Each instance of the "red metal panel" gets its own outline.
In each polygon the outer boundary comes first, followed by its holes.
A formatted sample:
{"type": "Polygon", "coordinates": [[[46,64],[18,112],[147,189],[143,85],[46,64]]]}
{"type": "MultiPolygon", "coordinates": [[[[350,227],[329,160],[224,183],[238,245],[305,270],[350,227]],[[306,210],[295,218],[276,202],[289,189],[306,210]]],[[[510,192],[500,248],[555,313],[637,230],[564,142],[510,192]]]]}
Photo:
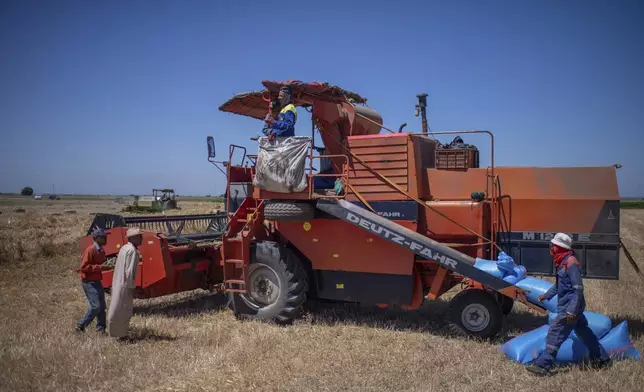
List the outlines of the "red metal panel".
{"type": "Polygon", "coordinates": [[[375,154],[364,155],[364,156],[356,154],[361,160],[371,166],[370,163],[373,162],[392,162],[396,161],[407,162],[408,157],[406,152],[404,153],[387,153],[384,147],[381,154],[373,155],[375,154]]]}
{"type": "Polygon", "coordinates": [[[487,169],[470,169],[466,171],[446,171],[435,169],[426,169],[426,175],[432,197],[439,200],[470,200],[472,191],[480,191],[485,192],[489,189],[486,183],[487,169]]]}
{"type": "MultiPolygon", "coordinates": [[[[350,184],[356,186],[360,185],[359,187],[356,187],[359,191],[364,188],[361,185],[377,185],[386,184],[380,179],[372,175],[372,176],[360,178],[353,178],[349,180],[350,184]]],[[[402,176],[386,176],[388,179],[397,185],[400,185],[403,189],[407,184],[408,177],[406,175],[402,176]]]]}
{"type": "Polygon", "coordinates": [[[435,202],[425,202],[429,206],[457,222],[462,226],[456,225],[433,211],[426,208],[421,209],[421,218],[429,236],[438,240],[445,238],[453,238],[465,236],[470,238],[472,234],[461,227],[463,226],[480,234],[481,229],[481,225],[484,215],[484,204],[470,201],[437,201],[435,202]]]}
{"type": "MultiPolygon", "coordinates": [[[[309,222],[276,222],[276,229],[312,262],[313,269],[390,274],[409,275],[413,273],[414,254],[403,248],[369,233],[361,228],[337,219],[315,219],[309,222]]],[[[415,231],[416,225],[412,222],[395,221],[415,231]]]]}
{"type": "MultiPolygon", "coordinates": [[[[604,205],[604,201],[600,200],[562,200],[512,199],[512,214],[510,219],[512,231],[564,232],[577,233],[591,233],[596,222],[604,205]]],[[[615,211],[616,215],[620,211],[615,211]]]]}
{"type": "MultiPolygon", "coordinates": [[[[392,161],[386,160],[388,161],[374,162],[368,162],[367,164],[371,169],[379,171],[383,169],[408,169],[408,164],[407,160],[392,161]]],[[[350,169],[349,167],[349,172],[356,170],[365,171],[369,171],[366,166],[363,165],[356,161],[350,169]]]]}
{"type": "Polygon", "coordinates": [[[143,241],[138,249],[141,256],[141,262],[144,264],[139,264],[139,266],[145,265],[145,273],[142,280],[142,287],[147,287],[163,279],[171,278],[173,271],[172,261],[168,249],[166,240],[163,240],[153,233],[149,232],[144,232],[143,237],[143,241]]]}
{"type": "MultiPolygon", "coordinates": [[[[408,172],[407,167],[398,169],[394,168],[395,169],[381,169],[377,171],[388,178],[392,176],[407,176],[408,172]]],[[[370,171],[365,169],[361,170],[353,169],[348,172],[348,178],[370,178],[376,176],[370,171]]]]}
{"type": "Polygon", "coordinates": [[[397,143],[396,138],[405,139],[409,137],[409,133],[380,133],[382,134],[370,135],[364,135],[352,136],[348,138],[350,143],[359,143],[363,142],[367,144],[390,143],[397,143]]]}
{"type": "Polygon", "coordinates": [[[354,146],[351,147],[351,151],[362,159],[364,160],[363,156],[372,155],[394,154],[407,154],[407,144],[395,144],[397,145],[375,146],[362,147],[354,146]]]}

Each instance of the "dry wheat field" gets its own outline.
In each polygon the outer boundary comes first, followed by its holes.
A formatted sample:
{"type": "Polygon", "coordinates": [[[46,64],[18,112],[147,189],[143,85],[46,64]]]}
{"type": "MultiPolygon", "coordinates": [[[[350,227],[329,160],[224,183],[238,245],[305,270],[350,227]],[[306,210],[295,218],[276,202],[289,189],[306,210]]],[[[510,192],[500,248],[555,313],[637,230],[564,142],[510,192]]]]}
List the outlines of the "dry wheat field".
{"type": "MultiPolygon", "coordinates": [[[[117,212],[122,206],[109,198],[78,200],[38,201],[13,198],[0,201],[0,390],[5,391],[416,391],[533,391],[537,390],[590,391],[644,391],[644,362],[623,361],[604,371],[584,371],[576,367],[561,368],[552,378],[533,378],[520,366],[504,358],[497,345],[511,337],[544,324],[546,320],[518,304],[508,319],[503,334],[495,342],[479,342],[448,336],[445,319],[447,303],[441,300],[427,303],[418,311],[383,310],[367,306],[311,303],[304,317],[292,326],[283,327],[257,322],[239,322],[226,307],[222,296],[199,291],[149,300],[136,300],[132,326],[135,343],[123,345],[94,333],[92,327],[84,334],[73,333],[74,322],[86,311],[86,303],[78,277],[72,270],[79,264],[79,238],[85,234],[94,212],[117,212]]],[[[616,322],[628,320],[632,339],[640,351],[644,352],[644,288],[623,257],[620,281],[586,280],[586,292],[589,310],[606,313],[616,322]]],[[[641,266],[644,259],[644,210],[622,211],[622,236],[641,266]]],[[[212,202],[179,202],[184,208],[181,213],[209,212],[215,208],[212,202]]]]}

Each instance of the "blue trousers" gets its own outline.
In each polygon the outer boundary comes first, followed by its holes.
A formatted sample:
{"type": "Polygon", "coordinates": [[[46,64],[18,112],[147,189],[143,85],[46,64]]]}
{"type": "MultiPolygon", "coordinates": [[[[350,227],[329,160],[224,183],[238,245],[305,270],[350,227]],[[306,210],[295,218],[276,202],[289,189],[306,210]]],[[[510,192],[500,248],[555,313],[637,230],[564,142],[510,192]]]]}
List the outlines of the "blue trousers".
{"type": "Polygon", "coordinates": [[[84,329],[86,327],[96,318],[97,322],[96,327],[98,331],[102,331],[106,329],[106,308],[105,297],[103,287],[100,281],[82,281],[82,285],[89,304],[89,309],[83,317],[78,323],[78,326],[84,329]]]}
{"type": "Polygon", "coordinates": [[[570,333],[574,330],[577,336],[584,344],[589,349],[590,360],[601,359],[608,359],[608,355],[604,348],[599,343],[598,339],[589,327],[585,315],[581,314],[574,323],[570,324],[564,320],[566,314],[558,314],[551,324],[546,339],[546,347],[543,353],[536,359],[535,364],[543,368],[550,369],[555,361],[558,350],[565,340],[569,337],[570,333]]]}

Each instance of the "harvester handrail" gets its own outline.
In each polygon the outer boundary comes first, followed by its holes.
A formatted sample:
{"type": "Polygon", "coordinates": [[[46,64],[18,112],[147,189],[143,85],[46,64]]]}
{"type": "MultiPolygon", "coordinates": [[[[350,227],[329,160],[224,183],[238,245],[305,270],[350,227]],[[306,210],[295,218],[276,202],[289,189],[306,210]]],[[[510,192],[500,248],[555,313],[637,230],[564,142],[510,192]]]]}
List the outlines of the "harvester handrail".
{"type": "MultiPolygon", "coordinates": [[[[340,154],[318,155],[313,155],[313,140],[311,143],[311,152],[308,158],[310,159],[310,172],[311,173],[307,174],[308,178],[309,198],[313,198],[314,190],[313,181],[314,177],[339,177],[345,179],[348,177],[346,170],[344,169],[347,165],[348,161],[348,156],[340,154]],[[344,160],[342,167],[344,168],[338,173],[335,172],[331,173],[320,173],[314,174],[312,170],[313,170],[313,159],[321,159],[323,158],[340,158],[344,160]]],[[[343,196],[328,196],[326,197],[339,198],[343,198],[343,196]]]]}

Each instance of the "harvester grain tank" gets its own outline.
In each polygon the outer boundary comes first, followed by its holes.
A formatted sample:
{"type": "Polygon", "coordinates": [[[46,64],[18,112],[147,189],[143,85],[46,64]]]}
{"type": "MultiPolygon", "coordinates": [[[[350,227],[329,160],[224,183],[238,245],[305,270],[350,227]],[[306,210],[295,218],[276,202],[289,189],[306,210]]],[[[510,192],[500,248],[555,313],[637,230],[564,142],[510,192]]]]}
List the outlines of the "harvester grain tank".
{"type": "MultiPolygon", "coordinates": [[[[433,132],[397,133],[384,126],[380,115],[366,106],[366,99],[355,93],[322,83],[264,81],[264,90],[234,96],[220,107],[221,111],[263,119],[282,85],[290,85],[295,105],[311,111],[312,123],[308,150],[302,164],[308,185],[300,192],[279,193],[263,189],[256,176],[268,154],[247,155],[245,147],[231,145],[221,169],[227,175],[227,209],[218,220],[221,231],[202,232],[205,238],[147,231],[141,251],[143,255],[137,280],[143,297],[158,296],[200,287],[227,293],[235,315],[287,323],[298,317],[306,300],[314,298],[417,309],[425,299],[435,300],[454,287],[462,289],[450,302],[449,321],[454,332],[481,337],[491,337],[499,331],[503,318],[517,301],[542,313],[544,309],[529,302],[520,287],[475,268],[475,258],[494,259],[502,250],[533,274],[553,275],[552,264],[548,255],[548,242],[554,232],[565,231],[573,235],[585,278],[618,279],[619,266],[619,200],[615,167],[498,167],[494,165],[494,137],[489,131],[433,132]],[[491,165],[484,168],[466,167],[459,170],[443,170],[436,167],[436,136],[478,133],[490,136],[491,165]],[[337,177],[343,186],[330,189],[315,187],[317,176],[337,177]],[[314,171],[314,161],[326,158],[332,162],[332,172],[323,174],[314,171]],[[318,136],[327,153],[318,155],[318,136]],[[241,152],[242,161],[232,162],[237,152],[241,152]],[[234,199],[230,191],[241,190],[234,199]]],[[[124,242],[123,228],[135,223],[113,217],[112,230],[118,234],[109,237],[106,250],[113,255],[124,242]]],[[[214,139],[208,138],[209,160],[214,158],[214,139]]],[[[301,121],[297,127],[298,138],[308,133],[301,121]]],[[[102,283],[109,286],[109,273],[102,283]]]]}

